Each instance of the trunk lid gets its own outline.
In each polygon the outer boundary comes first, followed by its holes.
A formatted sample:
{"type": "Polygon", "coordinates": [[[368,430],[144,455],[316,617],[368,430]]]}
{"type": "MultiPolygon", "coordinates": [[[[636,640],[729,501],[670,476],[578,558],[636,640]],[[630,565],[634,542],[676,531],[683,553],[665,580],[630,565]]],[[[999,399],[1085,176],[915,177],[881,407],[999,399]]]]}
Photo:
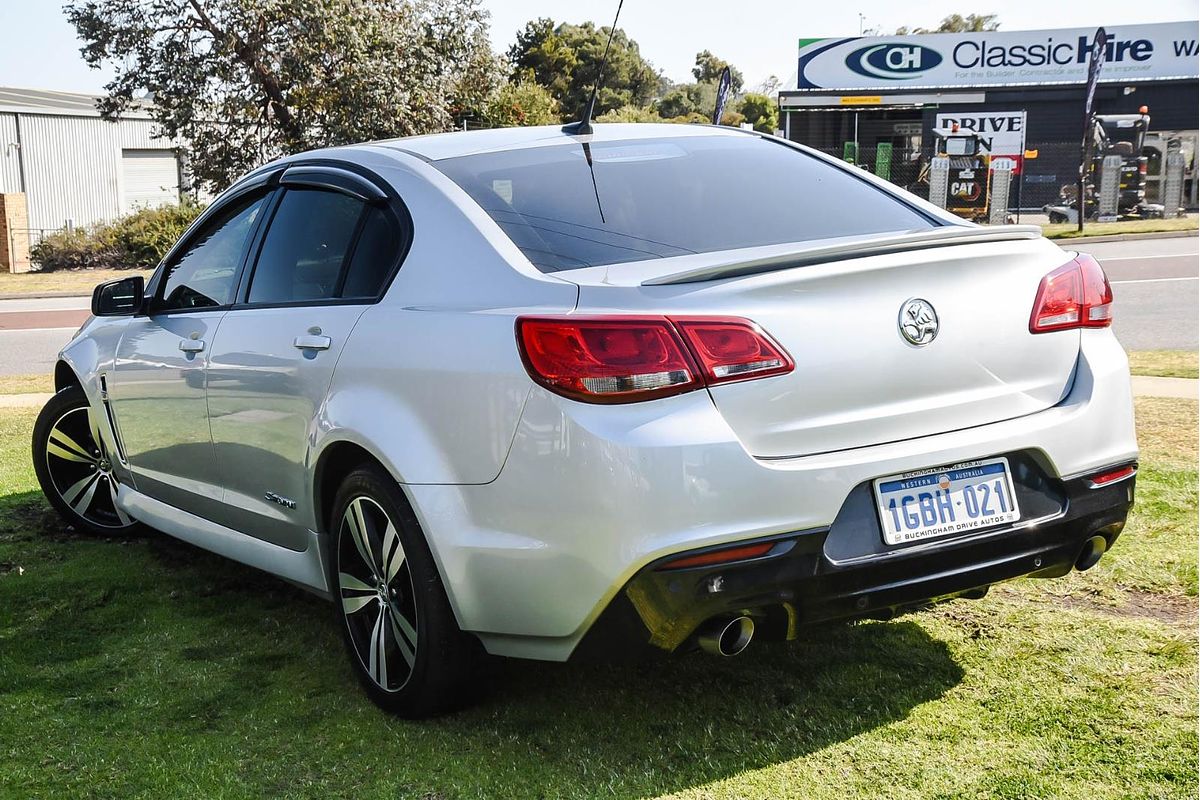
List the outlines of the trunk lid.
{"type": "Polygon", "coordinates": [[[595,267],[556,273],[580,285],[579,313],[715,314],[746,317],[756,322],[788,351],[797,365],[791,374],[710,387],[715,404],[750,453],[760,458],[783,458],[843,450],[967,428],[1034,413],[1057,404],[1071,388],[1079,347],[1079,330],[1033,335],[1027,326],[1040,279],[1072,257],[1031,231],[971,229],[977,233],[937,242],[889,242],[870,236],[858,246],[842,241],[831,251],[795,245],[789,259],[786,246],[595,267]],[[914,298],[926,301],[937,313],[937,336],[920,347],[906,340],[901,330],[901,309],[914,298]]]}

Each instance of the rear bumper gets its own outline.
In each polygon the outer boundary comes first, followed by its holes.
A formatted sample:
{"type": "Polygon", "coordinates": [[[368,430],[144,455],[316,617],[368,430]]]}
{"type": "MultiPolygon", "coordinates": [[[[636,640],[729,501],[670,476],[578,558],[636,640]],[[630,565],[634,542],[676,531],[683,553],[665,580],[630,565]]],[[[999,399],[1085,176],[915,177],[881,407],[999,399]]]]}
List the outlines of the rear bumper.
{"type": "Polygon", "coordinates": [[[751,456],[705,392],[693,392],[646,403],[615,407],[576,403],[533,388],[502,470],[494,481],[482,485],[408,484],[404,487],[428,537],[460,627],[477,635],[489,652],[497,655],[556,660],[567,660],[602,614],[620,602],[632,580],[661,559],[705,548],[779,537],[804,538],[840,568],[871,554],[878,537],[874,510],[870,509],[871,526],[848,526],[862,537],[825,537],[857,488],[879,476],[1007,454],[1020,454],[1048,479],[1061,480],[1137,459],[1128,363],[1110,330],[1082,331],[1080,359],[1071,391],[1058,405],[1037,413],[987,425],[901,441],[798,458],[766,460],[751,456]]]}
{"type": "Polygon", "coordinates": [[[1051,479],[1035,489],[1058,508],[1035,521],[917,545],[889,548],[881,544],[853,558],[838,560],[831,555],[857,547],[852,540],[866,538],[857,507],[870,501],[852,494],[837,521],[829,528],[767,538],[776,544],[767,555],[746,561],[686,569],[663,569],[664,564],[686,553],[659,560],[640,570],[613,600],[576,649],[573,659],[601,659],[642,650],[672,651],[693,643],[696,629],[708,620],[744,615],[754,617],[759,638],[791,639],[802,626],[839,619],[886,618],[942,600],[963,596],[982,596],[991,585],[1022,576],[1057,578],[1073,570],[1093,537],[1103,537],[1106,551],[1114,543],[1123,528],[1134,497],[1135,477],[1097,488],[1081,477],[1066,481],[1051,479]]]}

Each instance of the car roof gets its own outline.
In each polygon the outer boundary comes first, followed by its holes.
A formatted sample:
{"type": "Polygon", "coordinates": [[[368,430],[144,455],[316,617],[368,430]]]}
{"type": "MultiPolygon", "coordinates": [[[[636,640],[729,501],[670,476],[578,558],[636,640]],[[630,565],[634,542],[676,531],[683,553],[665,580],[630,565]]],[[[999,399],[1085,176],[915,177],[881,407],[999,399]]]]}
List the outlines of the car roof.
{"type": "Polygon", "coordinates": [[[514,127],[424,135],[372,142],[372,146],[389,148],[409,153],[429,161],[433,161],[481,153],[586,142],[601,142],[667,138],[729,136],[747,135],[743,130],[726,127],[664,123],[595,123],[592,134],[585,136],[572,135],[564,132],[561,126],[514,127]]]}

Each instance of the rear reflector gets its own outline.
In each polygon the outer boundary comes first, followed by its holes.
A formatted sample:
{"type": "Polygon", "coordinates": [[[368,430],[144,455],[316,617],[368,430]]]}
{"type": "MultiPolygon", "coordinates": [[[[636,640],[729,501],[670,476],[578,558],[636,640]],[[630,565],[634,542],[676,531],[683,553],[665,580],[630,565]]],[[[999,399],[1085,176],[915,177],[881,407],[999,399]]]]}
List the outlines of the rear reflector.
{"type": "Polygon", "coordinates": [[[756,558],[767,554],[774,546],[776,542],[764,542],[719,550],[672,560],[659,565],[657,570],[670,570],[715,565],[756,558]]]}
{"type": "Polygon", "coordinates": [[[1117,482],[1133,476],[1136,472],[1136,465],[1128,465],[1088,476],[1085,479],[1092,488],[1097,488],[1117,482]]]}
{"type": "Polygon", "coordinates": [[[1030,333],[1040,333],[1088,327],[1106,327],[1111,325],[1113,296],[1111,287],[1102,268],[1090,255],[1080,254],[1073,260],[1046,275],[1039,286],[1029,324],[1030,333]]]}
{"type": "Polygon", "coordinates": [[[749,319],[719,317],[568,316],[518,318],[517,341],[527,371],[536,382],[561,396],[592,403],[627,403],[668,396],[714,384],[765,377],[792,371],[794,365],[787,353],[749,319]]]}

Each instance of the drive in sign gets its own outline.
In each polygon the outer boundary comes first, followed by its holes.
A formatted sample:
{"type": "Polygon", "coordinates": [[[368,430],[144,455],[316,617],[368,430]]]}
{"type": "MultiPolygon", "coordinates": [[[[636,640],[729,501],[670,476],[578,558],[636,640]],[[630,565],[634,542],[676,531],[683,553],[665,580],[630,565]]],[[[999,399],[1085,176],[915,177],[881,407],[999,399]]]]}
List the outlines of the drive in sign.
{"type": "MultiPolygon", "coordinates": [[[[1083,84],[1087,77],[1094,27],[1036,31],[1002,31],[800,40],[797,89],[845,89],[936,88],[966,86],[1008,85],[1016,83],[1053,84],[1083,84]]],[[[1105,53],[1103,82],[1127,82],[1145,80],[1200,77],[1197,21],[1111,27],[1105,53]]]]}
{"type": "Polygon", "coordinates": [[[960,130],[976,132],[984,141],[992,157],[992,170],[1003,159],[1010,161],[1014,174],[1019,174],[1023,165],[1025,144],[1026,111],[988,111],[984,112],[960,112],[938,113],[935,118],[935,127],[941,129],[950,128],[957,124],[960,130]]]}

